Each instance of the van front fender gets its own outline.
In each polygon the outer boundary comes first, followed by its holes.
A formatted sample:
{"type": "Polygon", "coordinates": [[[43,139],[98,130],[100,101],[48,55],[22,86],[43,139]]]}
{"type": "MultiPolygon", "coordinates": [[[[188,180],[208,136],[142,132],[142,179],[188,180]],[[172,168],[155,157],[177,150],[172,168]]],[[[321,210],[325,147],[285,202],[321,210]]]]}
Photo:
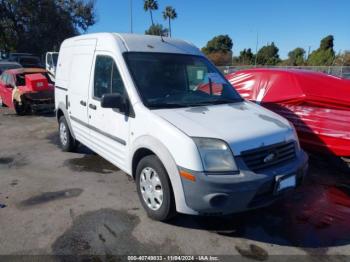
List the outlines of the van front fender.
{"type": "Polygon", "coordinates": [[[192,214],[199,214],[187,206],[184,193],[182,184],[178,168],[174,159],[171,154],[167,148],[162,142],[155,138],[150,136],[145,135],[140,137],[133,142],[133,144],[130,157],[129,170],[133,170],[132,166],[133,164],[133,158],[138,150],[142,149],[146,149],[152,151],[160,160],[164,166],[167,171],[170,180],[174,195],[176,205],[176,209],[179,213],[192,214]]]}

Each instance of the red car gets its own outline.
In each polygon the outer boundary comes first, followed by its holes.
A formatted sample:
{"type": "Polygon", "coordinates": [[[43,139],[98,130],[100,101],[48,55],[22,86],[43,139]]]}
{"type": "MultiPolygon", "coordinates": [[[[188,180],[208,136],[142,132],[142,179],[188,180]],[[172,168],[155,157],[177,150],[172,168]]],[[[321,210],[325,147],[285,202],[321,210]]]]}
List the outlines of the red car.
{"type": "Polygon", "coordinates": [[[299,70],[265,69],[248,69],[229,74],[226,77],[241,95],[245,98],[258,103],[267,108],[283,116],[293,123],[298,133],[301,144],[308,150],[320,153],[328,153],[341,157],[349,164],[350,150],[350,80],[348,80],[316,72],[299,70]]]}
{"type": "Polygon", "coordinates": [[[7,70],[2,73],[0,77],[0,96],[3,104],[10,108],[14,109],[18,115],[23,115],[27,113],[44,110],[53,111],[54,109],[54,86],[50,79],[46,70],[38,68],[28,68],[24,69],[17,69],[7,70]]]}

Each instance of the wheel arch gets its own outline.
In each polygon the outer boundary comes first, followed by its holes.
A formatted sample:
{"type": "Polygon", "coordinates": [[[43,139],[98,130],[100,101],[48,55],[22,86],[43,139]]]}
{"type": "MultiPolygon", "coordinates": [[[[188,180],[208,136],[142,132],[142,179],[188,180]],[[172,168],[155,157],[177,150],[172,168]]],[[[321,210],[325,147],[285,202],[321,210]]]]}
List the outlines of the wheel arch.
{"type": "Polygon", "coordinates": [[[73,138],[76,139],[72,128],[71,123],[68,112],[65,105],[63,104],[59,104],[56,109],[56,118],[58,123],[59,121],[59,119],[63,116],[64,116],[68,125],[69,129],[70,132],[73,138]]]}
{"type": "Polygon", "coordinates": [[[142,160],[141,159],[149,155],[154,155],[158,157],[159,158],[153,151],[147,148],[143,147],[137,149],[137,151],[133,154],[131,170],[132,172],[132,176],[135,180],[136,175],[136,171],[138,163],[142,160]]]}
{"type": "Polygon", "coordinates": [[[131,174],[135,179],[136,168],[139,161],[144,157],[151,154],[156,155],[159,159],[167,171],[173,192],[175,200],[176,210],[181,213],[192,214],[197,214],[197,212],[189,208],[186,203],[184,193],[180,176],[178,168],[175,161],[170,152],[167,148],[162,142],[155,138],[151,136],[146,135],[140,137],[134,141],[131,156],[130,166],[131,174]]]}

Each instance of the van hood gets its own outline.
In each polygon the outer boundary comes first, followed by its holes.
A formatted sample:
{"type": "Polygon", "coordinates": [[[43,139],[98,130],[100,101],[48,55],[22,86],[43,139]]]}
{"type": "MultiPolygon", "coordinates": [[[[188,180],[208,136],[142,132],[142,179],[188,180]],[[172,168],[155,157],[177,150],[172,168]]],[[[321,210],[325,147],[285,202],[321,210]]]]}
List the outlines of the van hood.
{"type": "Polygon", "coordinates": [[[266,109],[251,102],[244,101],[237,103],[186,108],[151,110],[157,115],[169,122],[186,134],[191,137],[200,137],[215,138],[223,140],[227,142],[236,156],[243,151],[286,141],[297,139],[292,128],[287,120],[276,114],[266,109]]]}

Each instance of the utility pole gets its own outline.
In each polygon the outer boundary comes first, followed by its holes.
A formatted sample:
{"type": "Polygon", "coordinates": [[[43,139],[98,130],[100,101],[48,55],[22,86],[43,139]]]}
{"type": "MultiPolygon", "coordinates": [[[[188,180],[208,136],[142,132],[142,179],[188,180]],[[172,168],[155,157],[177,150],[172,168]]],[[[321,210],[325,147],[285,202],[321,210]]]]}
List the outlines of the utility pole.
{"type": "Polygon", "coordinates": [[[311,51],[311,46],[309,46],[308,49],[307,59],[308,61],[311,51]]]}
{"type": "Polygon", "coordinates": [[[129,0],[130,2],[130,33],[133,33],[133,0],[129,0]]]}
{"type": "Polygon", "coordinates": [[[257,32],[256,43],[256,47],[255,52],[256,50],[255,61],[255,68],[257,65],[257,59],[258,51],[259,37],[259,32],[257,32]]]}

